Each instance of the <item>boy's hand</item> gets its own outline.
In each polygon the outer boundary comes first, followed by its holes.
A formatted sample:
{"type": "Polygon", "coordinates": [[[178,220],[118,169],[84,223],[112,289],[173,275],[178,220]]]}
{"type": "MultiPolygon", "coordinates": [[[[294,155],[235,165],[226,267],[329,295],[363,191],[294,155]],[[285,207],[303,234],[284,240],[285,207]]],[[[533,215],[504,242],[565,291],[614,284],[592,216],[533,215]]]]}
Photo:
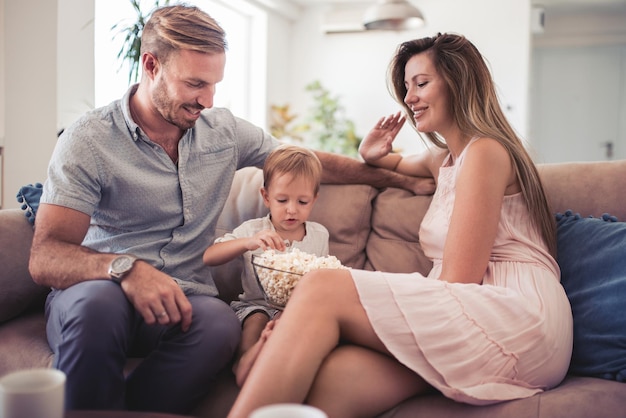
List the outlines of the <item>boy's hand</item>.
{"type": "Polygon", "coordinates": [[[268,229],[259,232],[249,239],[247,243],[246,248],[251,251],[261,248],[262,250],[273,249],[280,251],[284,251],[286,247],[284,240],[281,238],[277,232],[268,229]]]}

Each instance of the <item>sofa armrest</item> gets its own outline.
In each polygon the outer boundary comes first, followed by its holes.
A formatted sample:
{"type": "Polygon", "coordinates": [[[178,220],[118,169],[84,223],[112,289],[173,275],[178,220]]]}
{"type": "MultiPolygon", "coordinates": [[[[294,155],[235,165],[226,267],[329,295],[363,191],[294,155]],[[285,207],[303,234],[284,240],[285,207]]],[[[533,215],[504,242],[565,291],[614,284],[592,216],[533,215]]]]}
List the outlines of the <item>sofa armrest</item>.
{"type": "Polygon", "coordinates": [[[45,296],[51,289],[35,284],[28,271],[28,266],[33,234],[33,228],[20,209],[5,209],[0,211],[0,270],[0,323],[4,322],[19,315],[28,309],[34,304],[39,302],[43,308],[43,301],[45,296]]]}

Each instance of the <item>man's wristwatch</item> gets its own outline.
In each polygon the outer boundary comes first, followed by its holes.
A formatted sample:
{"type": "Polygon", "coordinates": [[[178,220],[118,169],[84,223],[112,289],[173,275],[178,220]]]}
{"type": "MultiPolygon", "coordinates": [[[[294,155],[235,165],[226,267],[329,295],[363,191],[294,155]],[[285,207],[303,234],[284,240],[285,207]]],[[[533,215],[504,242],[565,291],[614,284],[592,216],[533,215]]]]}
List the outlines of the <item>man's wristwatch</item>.
{"type": "Polygon", "coordinates": [[[134,256],[129,254],[120,255],[113,259],[109,266],[108,273],[112,281],[113,281],[119,284],[123,279],[128,272],[133,268],[134,264],[138,259],[134,256]]]}

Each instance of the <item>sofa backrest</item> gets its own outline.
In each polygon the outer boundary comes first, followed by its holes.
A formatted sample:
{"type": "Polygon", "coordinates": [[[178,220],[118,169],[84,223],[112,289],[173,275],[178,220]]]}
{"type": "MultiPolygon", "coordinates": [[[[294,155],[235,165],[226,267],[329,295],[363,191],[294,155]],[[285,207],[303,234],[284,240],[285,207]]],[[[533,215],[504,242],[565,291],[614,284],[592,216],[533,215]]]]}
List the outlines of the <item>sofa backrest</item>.
{"type": "MultiPolygon", "coordinates": [[[[394,272],[419,272],[426,275],[432,266],[421,250],[418,235],[420,224],[432,198],[425,196],[415,196],[406,191],[397,189],[387,189],[379,194],[374,202],[372,221],[372,231],[366,248],[367,256],[366,269],[394,272]]],[[[581,162],[550,164],[543,164],[538,167],[553,214],[571,210],[585,217],[590,216],[599,217],[606,213],[615,216],[621,221],[626,221],[626,160],[610,162],[581,162]]]]}
{"type": "MultiPolygon", "coordinates": [[[[330,253],[337,256],[344,264],[352,267],[393,272],[420,272],[427,275],[432,265],[422,252],[418,237],[419,227],[431,200],[431,196],[416,196],[407,191],[391,188],[380,191],[365,185],[328,185],[324,184],[310,219],[324,224],[330,231],[330,253]]],[[[607,212],[624,222],[626,217],[626,160],[613,162],[565,163],[539,165],[539,170],[553,214],[570,210],[583,216],[600,216],[607,212]]],[[[266,214],[259,192],[262,182],[261,170],[254,168],[246,168],[237,173],[231,195],[218,224],[218,235],[231,230],[245,220],[266,214]]],[[[215,278],[223,298],[228,299],[235,297],[240,291],[238,280],[241,267],[234,262],[216,269],[215,278]]]]}
{"type": "MultiPolygon", "coordinates": [[[[395,272],[428,272],[431,265],[421,250],[418,237],[419,226],[431,199],[429,196],[415,196],[404,190],[394,189],[378,190],[366,185],[323,185],[310,219],[324,224],[330,231],[330,252],[350,267],[395,272]]],[[[553,213],[564,212],[569,209],[584,216],[600,216],[607,212],[622,221],[626,221],[626,160],[610,162],[579,162],[540,165],[539,168],[553,213]]],[[[5,209],[0,211],[0,323],[18,315],[34,303],[41,302],[48,290],[33,283],[28,272],[28,261],[33,228],[20,209],[5,209]]],[[[233,229],[245,220],[265,215],[267,211],[258,192],[262,184],[262,172],[255,168],[245,168],[237,173],[227,204],[219,219],[217,227],[218,236],[233,229]]],[[[241,266],[237,260],[214,269],[214,276],[222,297],[227,300],[235,299],[241,290],[240,277],[241,266]]]]}
{"type": "Polygon", "coordinates": [[[577,162],[546,164],[539,165],[539,170],[553,213],[562,213],[569,209],[585,217],[590,216],[599,217],[606,212],[617,217],[619,221],[626,221],[626,160],[618,160],[616,161],[592,162],[577,162]]]}

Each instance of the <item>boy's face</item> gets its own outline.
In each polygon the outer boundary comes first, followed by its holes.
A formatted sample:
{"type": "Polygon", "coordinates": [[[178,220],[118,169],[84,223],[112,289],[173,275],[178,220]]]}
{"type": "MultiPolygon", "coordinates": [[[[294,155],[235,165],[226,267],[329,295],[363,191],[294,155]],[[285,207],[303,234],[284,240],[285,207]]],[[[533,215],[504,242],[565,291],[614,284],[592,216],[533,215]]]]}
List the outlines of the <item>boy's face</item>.
{"type": "Polygon", "coordinates": [[[315,184],[312,180],[302,177],[295,177],[288,173],[279,173],[272,179],[268,189],[262,188],[261,193],[263,197],[264,203],[270,210],[272,222],[277,232],[291,232],[296,231],[303,226],[304,222],[307,221],[317,197],[314,193],[315,184]]]}

